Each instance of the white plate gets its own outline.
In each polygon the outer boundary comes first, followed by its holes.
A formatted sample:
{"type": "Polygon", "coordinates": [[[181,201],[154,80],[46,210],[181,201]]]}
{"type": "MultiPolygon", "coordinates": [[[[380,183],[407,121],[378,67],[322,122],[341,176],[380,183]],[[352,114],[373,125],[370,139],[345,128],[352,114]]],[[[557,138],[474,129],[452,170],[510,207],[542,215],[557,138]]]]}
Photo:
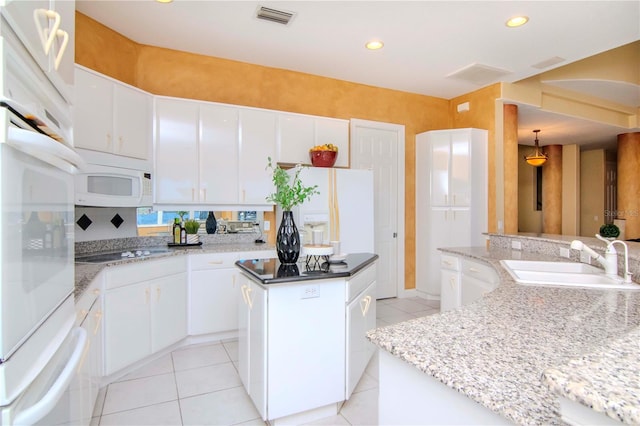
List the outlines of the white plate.
{"type": "Polygon", "coordinates": [[[329,257],[328,262],[331,263],[339,263],[344,262],[347,256],[347,254],[340,254],[338,255],[333,255],[329,257]]]}

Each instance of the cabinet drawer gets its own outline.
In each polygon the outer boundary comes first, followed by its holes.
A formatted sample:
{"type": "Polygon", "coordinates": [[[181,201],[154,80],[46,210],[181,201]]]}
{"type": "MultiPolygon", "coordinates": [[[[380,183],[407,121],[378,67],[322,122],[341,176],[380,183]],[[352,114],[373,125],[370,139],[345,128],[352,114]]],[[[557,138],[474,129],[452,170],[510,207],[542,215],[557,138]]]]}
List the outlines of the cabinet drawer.
{"type": "Polygon", "coordinates": [[[375,263],[357,274],[353,277],[352,277],[347,281],[346,292],[346,302],[351,300],[368,287],[371,283],[376,281],[377,277],[377,267],[375,263]]]}
{"type": "Polygon", "coordinates": [[[197,254],[189,256],[190,268],[191,271],[200,270],[207,270],[229,268],[234,267],[234,263],[239,259],[239,252],[227,252],[225,253],[217,253],[197,254]]]}
{"type": "Polygon", "coordinates": [[[177,255],[155,260],[147,260],[130,264],[114,266],[107,269],[105,284],[107,289],[111,289],[144,281],[149,281],[166,276],[186,272],[186,257],[182,255],[177,255]]]}
{"type": "Polygon", "coordinates": [[[450,255],[445,254],[441,254],[441,258],[440,265],[441,269],[455,270],[456,271],[460,270],[460,260],[458,257],[450,255]]]}
{"type": "Polygon", "coordinates": [[[498,276],[495,270],[491,266],[477,262],[465,260],[462,261],[462,274],[490,284],[498,284],[498,276]]]}
{"type": "Polygon", "coordinates": [[[101,293],[101,287],[99,284],[98,278],[103,277],[100,274],[90,285],[89,287],[85,289],[80,299],[76,301],[75,307],[76,317],[76,325],[79,326],[82,322],[101,293]]]}

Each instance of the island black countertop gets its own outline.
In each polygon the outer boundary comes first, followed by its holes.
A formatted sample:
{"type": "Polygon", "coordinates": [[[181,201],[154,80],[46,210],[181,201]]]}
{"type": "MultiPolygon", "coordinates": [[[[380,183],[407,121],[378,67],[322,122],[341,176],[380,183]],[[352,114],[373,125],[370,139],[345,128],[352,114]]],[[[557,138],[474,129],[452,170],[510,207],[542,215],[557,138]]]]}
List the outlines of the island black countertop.
{"type": "Polygon", "coordinates": [[[361,270],[378,259],[378,255],[369,253],[348,254],[344,262],[336,263],[329,263],[315,256],[309,257],[309,262],[302,260],[292,265],[284,265],[276,258],[239,260],[234,264],[258,283],[265,285],[293,283],[303,281],[349,277],[354,275],[361,270]]]}

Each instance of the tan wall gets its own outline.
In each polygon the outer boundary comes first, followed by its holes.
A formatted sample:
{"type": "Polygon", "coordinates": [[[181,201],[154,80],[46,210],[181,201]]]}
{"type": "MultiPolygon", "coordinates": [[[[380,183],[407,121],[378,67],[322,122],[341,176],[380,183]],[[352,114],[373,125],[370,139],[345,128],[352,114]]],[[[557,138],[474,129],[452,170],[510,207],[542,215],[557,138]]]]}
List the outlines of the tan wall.
{"type": "Polygon", "coordinates": [[[579,146],[572,144],[562,146],[562,235],[579,235],[580,229],[580,153],[579,146]]]}
{"type": "Polygon", "coordinates": [[[496,171],[495,152],[496,148],[495,141],[496,137],[495,118],[496,99],[500,97],[501,93],[500,83],[451,99],[449,107],[449,114],[451,118],[450,128],[465,128],[472,127],[488,130],[488,163],[487,167],[488,173],[488,210],[487,214],[488,224],[488,232],[497,232],[495,203],[496,195],[496,171]],[[469,111],[459,112],[456,110],[458,105],[469,101],[469,111]]]}
{"type": "Polygon", "coordinates": [[[533,146],[518,145],[518,160],[517,164],[518,170],[518,232],[523,232],[542,233],[542,211],[536,211],[536,173],[536,169],[526,163],[523,157],[533,152],[533,146]]]}
{"type": "Polygon", "coordinates": [[[593,236],[598,233],[601,225],[605,223],[605,165],[606,159],[604,150],[599,149],[595,150],[584,151],[580,153],[580,236],[593,236]]]}
{"type": "MultiPolygon", "coordinates": [[[[489,130],[489,183],[490,207],[494,185],[493,166],[494,102],[500,92],[498,84],[449,101],[444,99],[358,84],[307,74],[138,44],[124,37],[84,15],[76,11],[76,62],[80,64],[154,94],[203,100],[346,119],[355,118],[405,125],[405,285],[407,289],[415,288],[415,134],[429,130],[449,128],[476,127],[489,130]],[[471,102],[471,112],[458,116],[451,113],[459,102],[471,102]]],[[[495,208],[489,207],[490,231],[495,215],[495,208]]],[[[265,213],[265,219],[276,223],[271,215],[265,213]]]]}

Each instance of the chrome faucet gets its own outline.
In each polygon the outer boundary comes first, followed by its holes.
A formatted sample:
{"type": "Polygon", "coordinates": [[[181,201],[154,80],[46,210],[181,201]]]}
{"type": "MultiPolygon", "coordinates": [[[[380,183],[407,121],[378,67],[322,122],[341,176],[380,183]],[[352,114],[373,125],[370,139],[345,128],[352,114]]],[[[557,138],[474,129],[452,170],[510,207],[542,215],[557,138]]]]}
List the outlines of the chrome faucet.
{"type": "Polygon", "coordinates": [[[628,255],[628,246],[624,241],[618,240],[609,241],[598,234],[594,235],[607,244],[604,257],[603,257],[580,241],[575,239],[571,243],[571,248],[585,252],[603,266],[605,274],[614,278],[619,278],[618,273],[618,259],[617,252],[614,246],[617,243],[623,245],[625,250],[624,265],[625,269],[623,279],[625,283],[632,283],[631,278],[632,274],[629,272],[628,255]]]}

